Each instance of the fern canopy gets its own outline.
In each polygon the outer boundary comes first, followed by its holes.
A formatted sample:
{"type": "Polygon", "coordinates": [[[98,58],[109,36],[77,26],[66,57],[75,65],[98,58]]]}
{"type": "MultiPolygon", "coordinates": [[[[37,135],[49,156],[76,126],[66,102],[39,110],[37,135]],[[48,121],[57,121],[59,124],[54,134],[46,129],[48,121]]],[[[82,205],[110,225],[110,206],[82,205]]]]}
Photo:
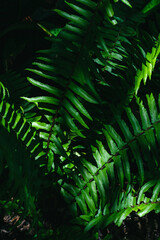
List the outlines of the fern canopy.
{"type": "MultiPolygon", "coordinates": [[[[12,194],[24,204],[26,204],[29,211],[36,212],[36,203],[40,197],[40,192],[48,185],[55,188],[67,203],[70,214],[69,222],[75,235],[89,239],[99,239],[98,234],[111,224],[121,226],[124,220],[134,211],[141,217],[152,211],[159,214],[160,208],[159,148],[160,142],[160,94],[159,89],[160,83],[159,64],[160,44],[159,25],[160,21],[158,13],[159,5],[157,1],[151,1],[147,4],[143,1],[129,1],[125,0],[117,1],[104,0],[100,1],[92,0],[65,1],[65,8],[51,10],[50,14],[59,15],[66,24],[62,27],[48,29],[40,23],[36,23],[38,27],[46,33],[50,45],[48,49],[38,50],[35,60],[25,70],[26,78],[13,71],[7,71],[1,75],[0,90],[0,114],[1,124],[0,131],[6,133],[5,146],[9,135],[11,138],[11,146],[14,141],[20,145],[22,150],[18,149],[18,158],[14,155],[5,157],[7,149],[3,145],[2,137],[0,140],[0,155],[2,155],[0,174],[3,178],[6,166],[9,170],[7,188],[13,187],[12,194]]],[[[65,239],[71,239],[67,234],[65,239]]],[[[14,144],[11,148],[16,148],[14,144]]]]}

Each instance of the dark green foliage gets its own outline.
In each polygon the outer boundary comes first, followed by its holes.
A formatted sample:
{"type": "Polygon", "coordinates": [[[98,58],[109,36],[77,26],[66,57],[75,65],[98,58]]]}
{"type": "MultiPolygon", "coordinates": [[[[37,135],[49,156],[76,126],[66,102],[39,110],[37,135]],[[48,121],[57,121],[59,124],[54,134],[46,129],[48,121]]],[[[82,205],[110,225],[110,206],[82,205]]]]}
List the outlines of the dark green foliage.
{"type": "MultiPolygon", "coordinates": [[[[27,26],[34,26],[46,34],[48,41],[45,48],[37,51],[35,60],[28,58],[25,78],[21,65],[19,74],[14,72],[14,67],[8,72],[8,61],[5,70],[2,71],[0,86],[1,94],[0,110],[1,124],[0,132],[4,132],[3,128],[7,129],[9,134],[4,133],[6,140],[10,136],[10,143],[0,141],[1,168],[0,173],[1,179],[6,172],[9,179],[5,184],[5,188],[13,192],[3,197],[13,196],[21,201],[27,211],[35,217],[36,203],[43,213],[43,205],[47,206],[49,199],[54,199],[51,208],[55,216],[61,220],[53,223],[55,229],[55,239],[99,239],[99,231],[106,229],[111,223],[121,227],[124,220],[134,211],[141,217],[151,212],[160,213],[160,168],[159,164],[160,126],[160,78],[159,69],[160,37],[159,33],[160,25],[160,19],[158,14],[159,4],[155,1],[140,1],[136,0],[131,3],[126,0],[116,1],[104,0],[100,1],[92,0],[74,0],[61,5],[59,0],[54,7],[62,8],[44,12],[41,19],[40,15],[33,14],[34,24],[13,27],[25,30],[27,26]],[[52,15],[59,19],[58,15],[64,18],[59,24],[53,23],[48,17],[52,15]],[[6,148],[11,144],[10,149],[17,149],[17,155],[6,153],[6,148]],[[11,142],[16,142],[20,148],[11,142]],[[59,218],[58,211],[62,212],[59,218]]],[[[16,60],[19,52],[23,51],[24,46],[13,54],[16,60]]],[[[9,29],[4,31],[2,35],[8,34],[9,29]]],[[[106,235],[103,239],[110,239],[110,235],[106,235]]],[[[37,47],[32,46],[35,52],[37,47]]]]}

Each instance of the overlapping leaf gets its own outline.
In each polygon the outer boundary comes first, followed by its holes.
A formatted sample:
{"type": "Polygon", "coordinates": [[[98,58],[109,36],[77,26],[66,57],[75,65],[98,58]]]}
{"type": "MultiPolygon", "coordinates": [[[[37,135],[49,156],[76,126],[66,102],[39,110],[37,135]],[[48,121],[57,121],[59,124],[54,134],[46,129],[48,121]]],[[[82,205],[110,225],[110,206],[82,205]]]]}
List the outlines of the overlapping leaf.
{"type": "Polygon", "coordinates": [[[149,112],[147,110],[144,106],[142,101],[139,101],[140,118],[135,116],[128,106],[125,110],[127,118],[128,119],[124,120],[116,114],[117,123],[121,131],[121,135],[110,125],[106,125],[103,131],[106,138],[105,144],[97,140],[97,147],[92,147],[92,149],[94,160],[89,161],[86,159],[81,157],[75,166],[76,170],[76,176],[74,170],[65,169],[66,173],[70,177],[70,181],[65,183],[59,182],[62,188],[62,193],[69,203],[72,208],[73,204],[75,217],[80,210],[80,213],[81,222],[77,216],[76,221],[85,226],[87,231],[94,227],[97,229],[105,227],[114,221],[116,225],[120,226],[125,218],[133,211],[137,212],[139,216],[143,216],[153,210],[158,212],[160,208],[159,196],[160,196],[158,149],[155,142],[159,142],[160,120],[158,113],[156,102],[152,94],[147,96],[149,112]],[[151,197],[146,197],[145,193],[150,193],[151,197]],[[90,216],[87,221],[85,216],[90,216]]]}

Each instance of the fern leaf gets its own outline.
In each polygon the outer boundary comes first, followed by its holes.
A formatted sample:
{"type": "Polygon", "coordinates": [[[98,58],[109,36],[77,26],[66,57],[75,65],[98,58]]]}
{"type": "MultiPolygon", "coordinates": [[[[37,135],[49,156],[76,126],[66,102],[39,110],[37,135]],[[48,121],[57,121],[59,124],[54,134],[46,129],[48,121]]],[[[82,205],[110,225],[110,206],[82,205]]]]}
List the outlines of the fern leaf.
{"type": "MultiPolygon", "coordinates": [[[[127,119],[125,121],[116,116],[117,122],[121,130],[121,135],[118,134],[112,126],[106,125],[103,131],[106,138],[106,149],[102,142],[97,141],[97,147],[92,146],[92,150],[95,162],[91,160],[88,164],[86,159],[83,159],[76,167],[77,177],[73,176],[74,182],[69,183],[73,187],[75,183],[79,189],[72,201],[78,205],[82,211],[82,214],[90,214],[92,217],[88,220],[88,224],[84,223],[86,232],[93,228],[102,228],[113,222],[117,225],[120,226],[125,218],[133,211],[137,212],[139,216],[143,216],[151,211],[158,209],[159,203],[158,201],[160,192],[158,179],[159,171],[156,167],[157,162],[157,158],[154,154],[150,157],[150,151],[154,151],[154,146],[156,146],[156,142],[151,143],[156,137],[155,133],[150,130],[154,129],[155,123],[159,123],[155,99],[154,98],[152,93],[149,97],[147,94],[148,105],[149,111],[147,111],[142,102],[138,100],[138,105],[140,109],[142,124],[140,122],[129,107],[125,108],[127,119]],[[146,172],[154,172],[154,176],[149,175],[145,176],[146,172]],[[145,196],[149,192],[153,192],[152,196],[149,198],[145,196]],[[141,152],[141,149],[149,144],[148,149],[141,152]],[[140,187],[135,191],[134,189],[136,184],[140,187]],[[97,208],[100,215],[97,216],[96,215],[97,208]],[[82,198],[86,200],[82,205],[82,198]],[[148,121],[151,116],[152,122],[148,121]],[[101,215],[102,213],[106,213],[106,216],[101,215]],[[133,132],[131,135],[131,128],[133,128],[133,132]],[[146,156],[148,150],[149,157],[146,156]],[[133,169],[138,168],[138,172],[133,169]],[[148,137],[151,133],[152,137],[148,137]],[[96,191],[99,195],[98,198],[96,191]]],[[[71,169],[68,174],[72,179],[73,173],[71,169]]]]}
{"type": "Polygon", "coordinates": [[[155,47],[152,48],[152,52],[150,53],[148,52],[146,56],[146,65],[142,64],[142,70],[138,70],[137,73],[135,80],[135,89],[136,95],[139,89],[140,85],[140,84],[143,79],[145,85],[146,83],[147,78],[148,76],[151,81],[151,75],[153,70],[155,66],[156,60],[160,52],[160,37],[158,37],[158,39],[155,43],[155,47]]]}

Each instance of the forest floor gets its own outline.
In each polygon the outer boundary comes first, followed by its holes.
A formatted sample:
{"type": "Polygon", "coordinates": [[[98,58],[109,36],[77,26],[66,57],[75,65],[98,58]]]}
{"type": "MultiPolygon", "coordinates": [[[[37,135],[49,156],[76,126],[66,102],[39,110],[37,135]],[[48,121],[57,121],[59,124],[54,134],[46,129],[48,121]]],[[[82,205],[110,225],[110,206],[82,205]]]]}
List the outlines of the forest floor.
{"type": "MultiPolygon", "coordinates": [[[[116,227],[115,225],[111,225],[107,228],[102,231],[99,231],[99,239],[97,240],[103,240],[106,235],[108,234],[108,238],[106,239],[115,240],[159,240],[160,238],[160,217],[158,214],[152,213],[149,214],[144,217],[140,218],[136,214],[135,212],[128,217],[126,219],[123,223],[121,227],[116,227]]],[[[10,215],[6,215],[0,218],[0,240],[27,240],[38,239],[40,238],[35,238],[35,233],[36,235],[35,229],[31,228],[31,221],[27,219],[22,220],[21,221],[19,216],[17,215],[11,217],[10,215]]],[[[53,227],[52,224],[47,223],[46,224],[44,220],[43,232],[44,232],[46,228],[46,232],[53,227]]],[[[54,240],[54,236],[50,238],[49,236],[41,239],[52,239],[54,240]]]]}

